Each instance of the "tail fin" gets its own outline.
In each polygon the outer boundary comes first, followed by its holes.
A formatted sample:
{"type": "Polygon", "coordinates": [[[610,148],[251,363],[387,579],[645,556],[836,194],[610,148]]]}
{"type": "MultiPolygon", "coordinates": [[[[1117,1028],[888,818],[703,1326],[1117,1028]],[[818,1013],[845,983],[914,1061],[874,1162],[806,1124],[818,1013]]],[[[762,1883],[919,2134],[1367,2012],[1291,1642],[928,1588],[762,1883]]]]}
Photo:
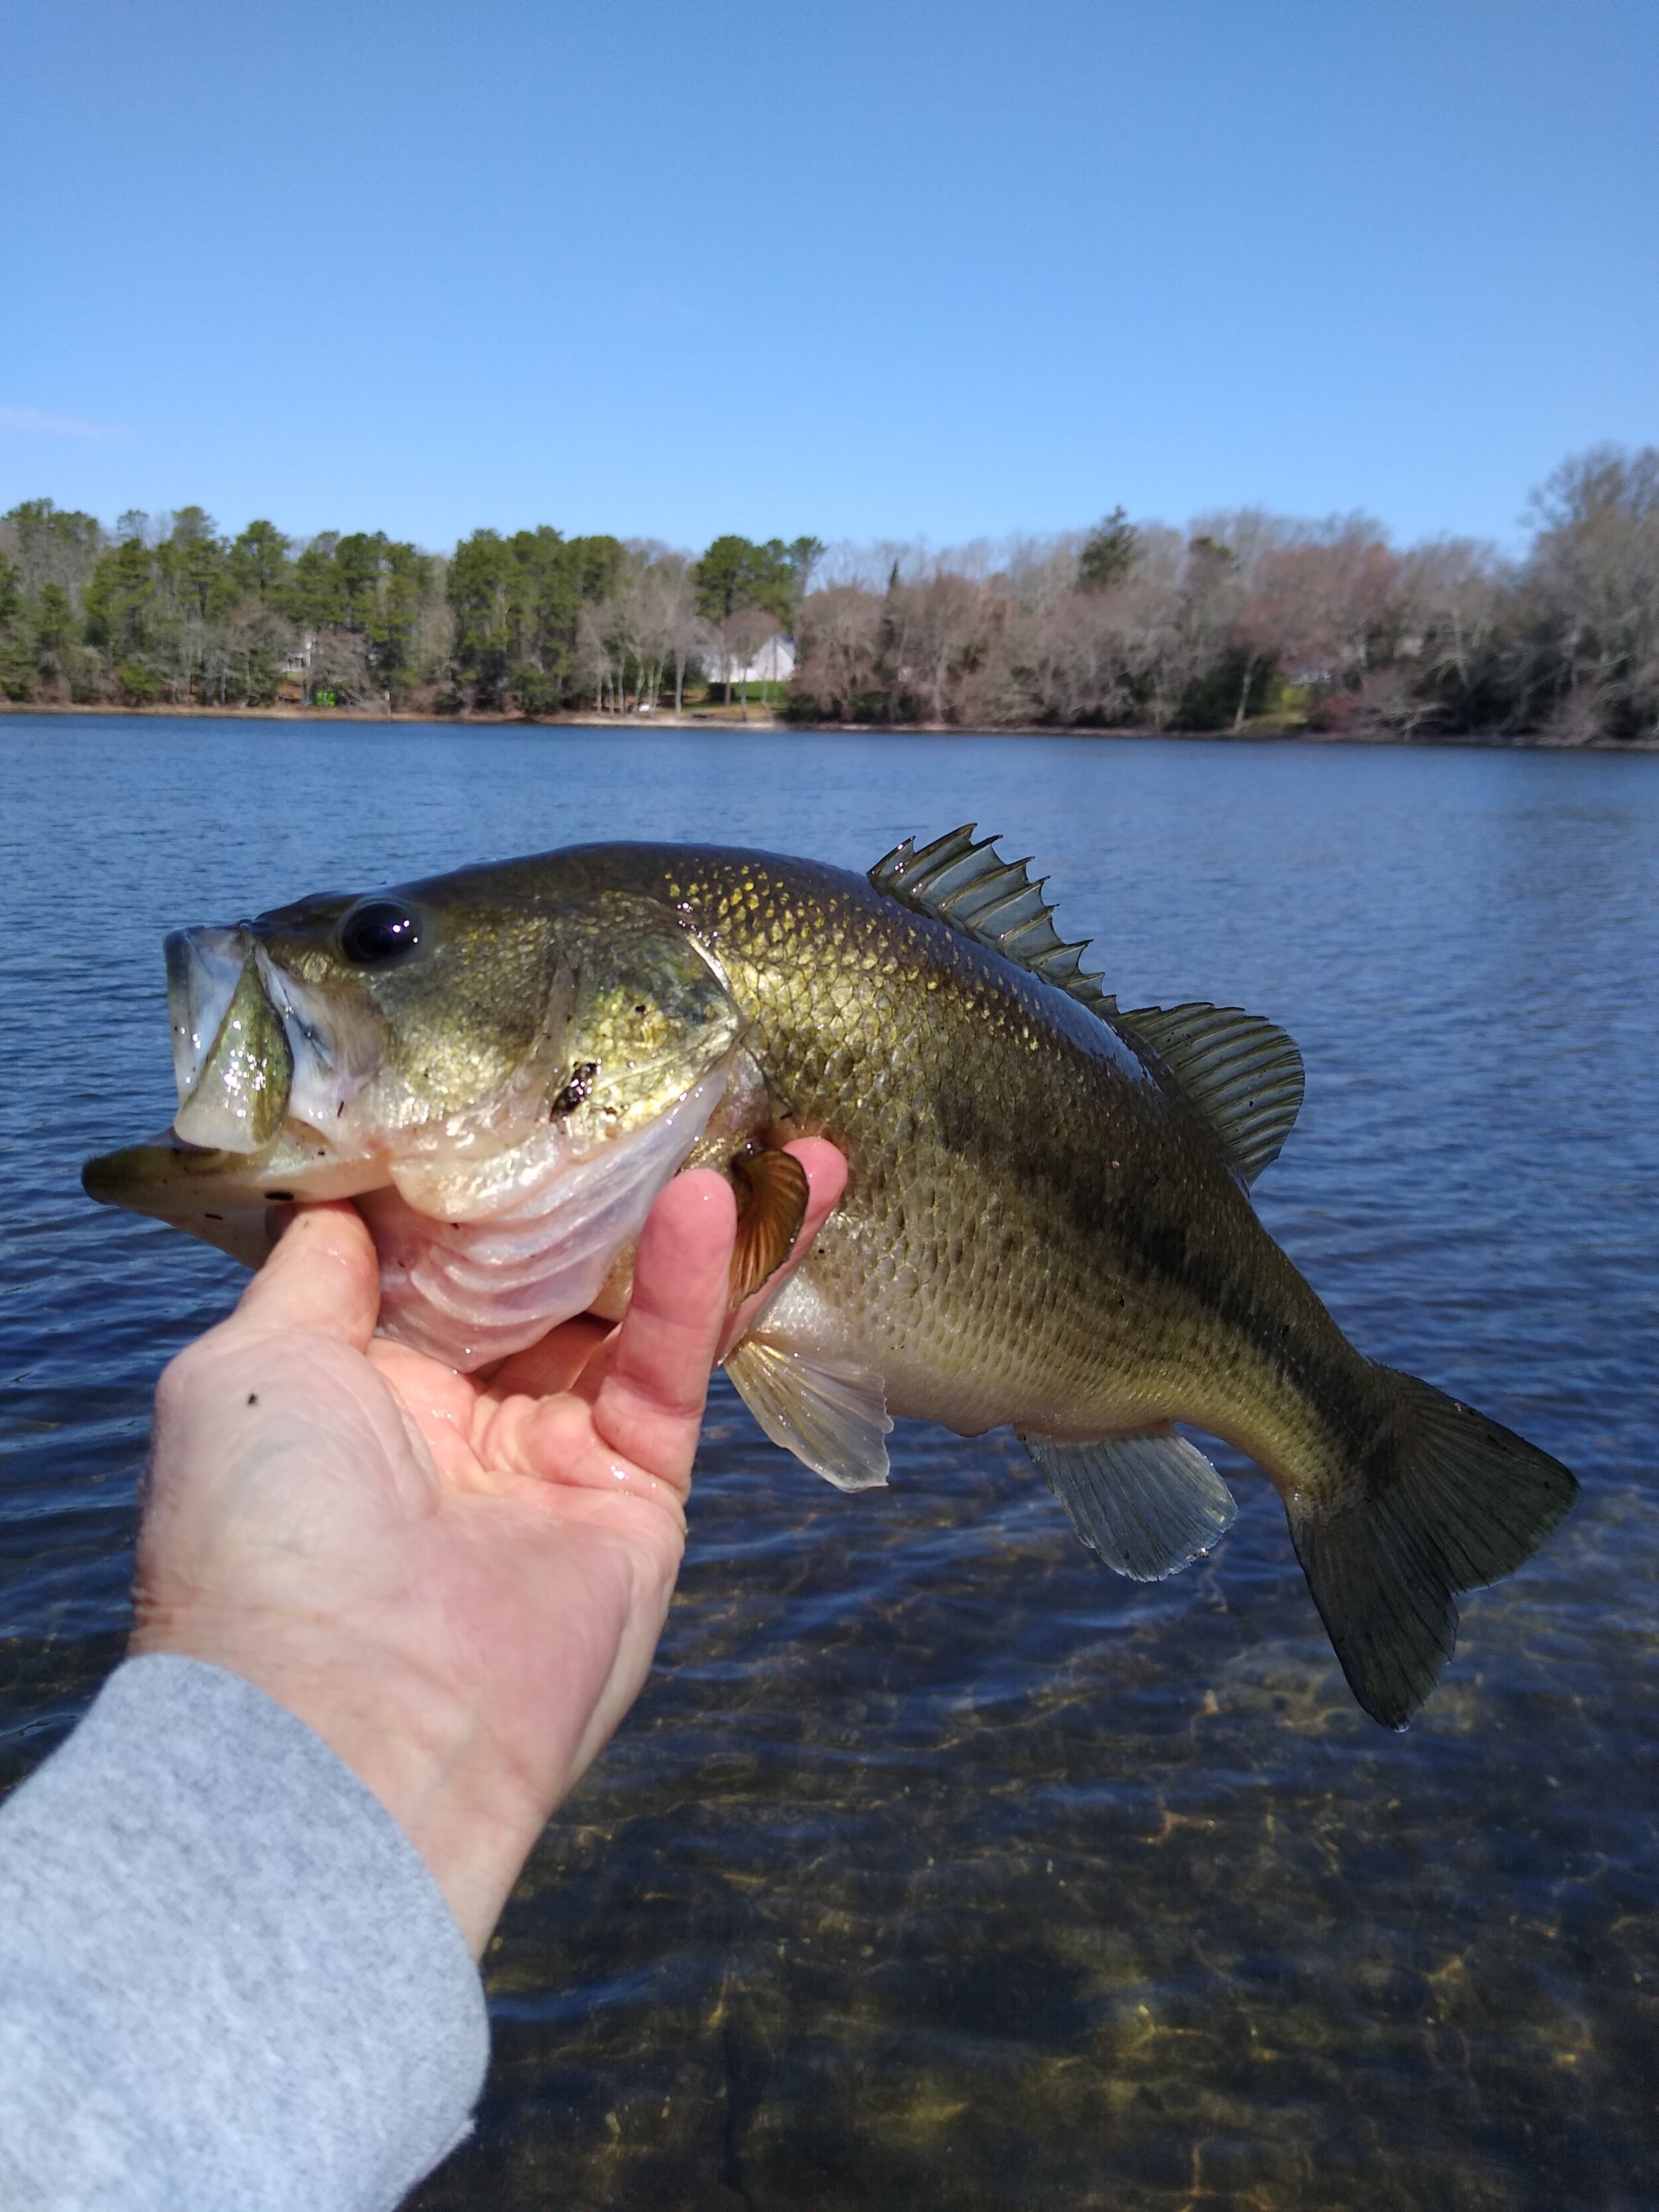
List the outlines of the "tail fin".
{"type": "Polygon", "coordinates": [[[1502,1426],[1408,1375],[1376,1365],[1370,1371],[1380,1389],[1378,1427],[1346,1493],[1334,1505],[1317,1507],[1304,1497],[1288,1506],[1292,1537],[1310,1589],[1348,1681],[1362,1708],[1382,1725],[1402,1730],[1432,1687],[1455,1646],[1455,1594],[1498,1581],[1523,1563],[1568,1511],[1578,1486],[1566,1468],[1502,1426]]]}

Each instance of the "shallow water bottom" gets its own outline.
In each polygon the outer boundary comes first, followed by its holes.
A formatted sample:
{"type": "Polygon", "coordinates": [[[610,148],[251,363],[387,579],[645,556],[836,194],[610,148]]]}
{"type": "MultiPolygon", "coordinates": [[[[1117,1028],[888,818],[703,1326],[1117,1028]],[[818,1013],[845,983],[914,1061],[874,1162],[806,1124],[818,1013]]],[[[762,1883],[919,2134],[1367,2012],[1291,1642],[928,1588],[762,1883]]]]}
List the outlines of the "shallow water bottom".
{"type": "MultiPolygon", "coordinates": [[[[497,2056],[477,2142],[428,2185],[418,2203],[782,2208],[1083,2206],[1638,2207],[1653,2122],[1637,2055],[1659,2024],[1659,1932],[1645,1868],[1583,1850],[1598,1717],[1583,1703],[1593,1655],[1550,1650],[1532,1592],[1474,1600],[1457,1671],[1408,1738],[1386,1735],[1357,1714],[1325,1644],[1267,1485],[1231,1462],[1243,1507],[1227,1557],[1151,1590],[1103,1581],[1010,1438],[903,1434],[902,1487],[882,1497],[822,1499],[769,1451],[728,1397],[708,1425],[691,1555],[657,1678],[619,1743],[547,1836],[487,1961],[497,2056]],[[1540,1794],[1533,1746],[1559,1744],[1540,1794]]],[[[1575,1533],[1541,1573],[1612,1583],[1620,1545],[1618,1529],[1575,1533]]]]}
{"type": "Polygon", "coordinates": [[[165,1358],[223,1310],[240,1278],[218,1255],[81,1198],[79,1160],[162,1124],[173,1109],[161,934],[325,888],[364,889],[478,858],[617,834],[754,844],[865,868],[899,839],[977,817],[1050,877],[1066,934],[1088,935],[1126,1005],[1205,997],[1282,1020],[1304,1051],[1309,1095],[1292,1139],[1256,1190],[1263,1218],[1361,1349],[1461,1395],[1569,1462],[1585,1486],[1574,1515],[1520,1575],[1466,1601],[1458,1656],[1409,1735],[1376,1729],[1347,1697],[1266,1482],[1224,1453],[1241,1515],[1212,1559],[1165,1584],[1137,1589],[1096,1566],[1012,1438],[901,1427],[890,1491],[844,1498],[772,1449],[720,1383],[701,1453],[686,1576],[646,1696],[534,1856],[486,1962],[497,2056],[474,2136],[419,2192],[422,2208],[957,2211],[1013,2206],[1303,2212],[1651,2212],[1659,2014],[1659,762],[1624,758],[1214,744],[342,728],[7,718],[0,726],[1,1141],[9,1176],[0,1285],[0,1784],[58,1741],[120,1653],[149,1396],[165,1358]]]}

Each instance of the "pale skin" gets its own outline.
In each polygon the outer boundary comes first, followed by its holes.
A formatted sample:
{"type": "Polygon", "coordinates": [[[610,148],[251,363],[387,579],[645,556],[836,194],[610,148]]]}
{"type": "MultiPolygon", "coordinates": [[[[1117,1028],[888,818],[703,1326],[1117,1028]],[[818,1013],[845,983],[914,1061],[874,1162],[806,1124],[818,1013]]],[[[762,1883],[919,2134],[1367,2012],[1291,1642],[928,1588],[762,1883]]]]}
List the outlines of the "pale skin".
{"type": "MultiPolygon", "coordinates": [[[[368,1231],[349,1204],[302,1207],[229,1318],[180,1353],[161,1376],[138,1555],[132,1652],[181,1652],[239,1674],[298,1715],[351,1767],[407,1834],[431,1870],[476,1956],[481,1954],[521,1868],[551,1814],[597,1755],[644,1684],[684,1553],[690,1474],[709,1374],[782,1275],[734,1315],[726,1307],[735,1204],[726,1180],[705,1170],[677,1176],[658,1199],[640,1243],[630,1310],[617,1329],[584,1316],[482,1378],[374,1337],[379,1282],[368,1231]]],[[[846,1162],[827,1141],[790,1145],[810,1178],[809,1211],[789,1265],[797,1264],[845,1185],[846,1162]]]]}

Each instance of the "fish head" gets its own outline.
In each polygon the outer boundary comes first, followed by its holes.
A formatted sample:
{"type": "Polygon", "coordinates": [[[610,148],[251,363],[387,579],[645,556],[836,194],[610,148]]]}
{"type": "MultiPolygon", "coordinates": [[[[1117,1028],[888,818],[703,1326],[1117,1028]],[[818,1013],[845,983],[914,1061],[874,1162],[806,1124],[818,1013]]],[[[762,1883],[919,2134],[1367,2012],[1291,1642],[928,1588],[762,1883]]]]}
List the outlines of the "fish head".
{"type": "Polygon", "coordinates": [[[678,1148],[650,1133],[695,1121],[688,1147],[718,1100],[744,1024],[720,970],[675,913],[650,899],[586,884],[568,898],[515,872],[479,869],[359,896],[312,896],[233,926],[179,929],[166,940],[167,981],[178,1112],[161,1137],[88,1162],[82,1180],[94,1198],[161,1217],[253,1262],[264,1253],[266,1205],[392,1190],[406,1208],[453,1227],[501,1221],[581,1163],[637,1161],[660,1182],[678,1164],[678,1148]]]}

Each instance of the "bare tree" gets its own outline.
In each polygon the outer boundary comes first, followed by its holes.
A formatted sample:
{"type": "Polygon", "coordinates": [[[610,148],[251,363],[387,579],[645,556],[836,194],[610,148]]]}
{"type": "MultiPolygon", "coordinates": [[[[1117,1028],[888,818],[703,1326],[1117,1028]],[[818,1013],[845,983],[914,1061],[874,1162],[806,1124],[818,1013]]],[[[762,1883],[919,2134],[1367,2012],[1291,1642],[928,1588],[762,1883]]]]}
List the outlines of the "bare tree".
{"type": "Polygon", "coordinates": [[[674,710],[677,716],[683,714],[684,679],[689,665],[708,650],[708,628],[698,611],[690,563],[684,556],[676,556],[676,566],[665,573],[662,634],[666,658],[672,660],[674,674],[674,710]]]}
{"type": "Polygon", "coordinates": [[[641,701],[658,699],[670,663],[674,668],[675,713],[683,711],[685,666],[702,644],[706,632],[697,613],[689,556],[653,544],[634,550],[634,556],[615,596],[617,641],[624,636],[639,667],[638,694],[641,701]]]}
{"type": "Polygon", "coordinates": [[[358,704],[380,693],[370,666],[367,640],[361,634],[339,628],[326,628],[316,632],[309,674],[309,686],[312,701],[322,703],[358,704]]]}
{"type": "Polygon", "coordinates": [[[1569,460],[1547,482],[1534,504],[1540,529],[1527,567],[1523,591],[1542,632],[1545,653],[1555,673],[1553,717],[1571,732],[1659,733],[1659,447],[1626,453],[1604,446],[1569,460]]]}
{"type": "Polygon", "coordinates": [[[625,685],[628,667],[634,669],[636,706],[658,701],[672,664],[676,714],[683,710],[686,668],[705,645],[707,631],[697,613],[690,556],[653,540],[629,541],[628,564],[605,605],[603,617],[612,674],[625,685]]]}
{"type": "Polygon", "coordinates": [[[850,720],[872,686],[883,606],[878,596],[858,583],[839,582],[810,593],[803,602],[798,629],[794,690],[802,699],[813,701],[836,720],[850,720]]]}
{"type": "Polygon", "coordinates": [[[1110,723],[1124,716],[1131,698],[1131,650],[1126,606],[1121,584],[1066,592],[1042,604],[1030,617],[1024,678],[1036,719],[1065,724],[1110,723]]]}
{"type": "Polygon", "coordinates": [[[642,681],[645,674],[641,641],[637,626],[641,611],[640,596],[632,578],[624,577],[611,597],[601,603],[599,612],[605,625],[605,640],[612,662],[612,690],[617,714],[628,712],[629,672],[632,668],[635,700],[643,696],[642,681]]]}
{"type": "Polygon", "coordinates": [[[416,627],[413,657],[417,681],[453,683],[457,623],[455,615],[444,588],[442,569],[447,564],[436,561],[434,588],[422,606],[416,627]]]}
{"type": "Polygon", "coordinates": [[[1399,557],[1397,597],[1401,623],[1395,639],[1395,655],[1410,673],[1416,703],[1406,734],[1433,724],[1468,729],[1495,704],[1509,672],[1502,643],[1504,611],[1514,593],[1514,571],[1491,544],[1470,540],[1440,540],[1409,550],[1399,557]]]}
{"type": "Polygon", "coordinates": [[[924,696],[931,720],[942,725],[949,719],[951,684],[982,649],[990,593],[960,574],[940,568],[924,580],[902,587],[908,601],[907,647],[910,678],[924,696]]]}
{"type": "Polygon", "coordinates": [[[608,634],[608,610],[597,604],[584,601],[578,614],[573,669],[579,683],[593,692],[595,712],[605,712],[607,689],[614,680],[615,663],[608,634]]]}
{"type": "Polygon", "coordinates": [[[747,696],[750,667],[762,648],[780,635],[778,618],[767,610],[750,606],[736,608],[718,627],[722,653],[726,656],[726,699],[729,705],[732,669],[735,665],[740,686],[742,720],[747,721],[747,696]]]}

